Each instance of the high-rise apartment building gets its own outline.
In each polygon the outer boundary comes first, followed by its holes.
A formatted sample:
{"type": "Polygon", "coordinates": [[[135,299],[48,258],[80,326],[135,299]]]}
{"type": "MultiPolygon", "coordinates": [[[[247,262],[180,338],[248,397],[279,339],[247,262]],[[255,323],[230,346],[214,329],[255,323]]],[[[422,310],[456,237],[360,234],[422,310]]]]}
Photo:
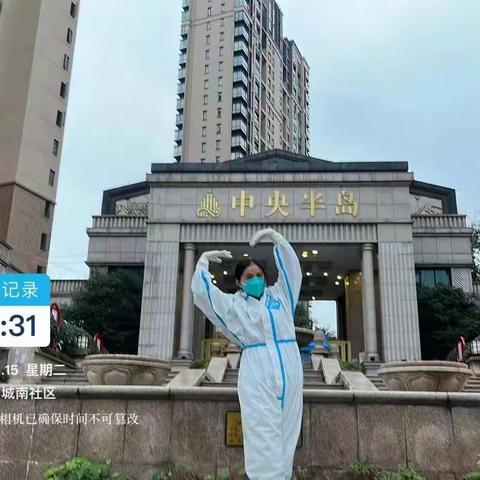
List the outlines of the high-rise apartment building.
{"type": "Polygon", "coordinates": [[[10,261],[14,268],[24,272],[46,272],[61,153],[80,0],[0,0],[0,239],[10,247],[10,261]]]}
{"type": "Polygon", "coordinates": [[[275,0],[183,0],[179,65],[179,75],[174,156],[178,162],[221,162],[273,149],[282,149],[305,155],[309,155],[309,68],[294,42],[283,37],[283,15],[275,0]]]}

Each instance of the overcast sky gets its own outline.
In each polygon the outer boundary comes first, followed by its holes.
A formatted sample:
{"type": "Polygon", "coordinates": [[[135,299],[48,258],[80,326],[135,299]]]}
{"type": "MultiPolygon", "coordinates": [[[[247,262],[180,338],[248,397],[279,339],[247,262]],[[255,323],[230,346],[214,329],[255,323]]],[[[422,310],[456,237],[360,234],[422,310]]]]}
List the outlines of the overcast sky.
{"type": "MultiPolygon", "coordinates": [[[[294,39],[311,66],[311,156],[335,161],[408,161],[417,179],[455,188],[460,212],[479,219],[480,151],[480,0],[278,0],[284,14],[284,35],[294,39]]],[[[85,264],[88,242],[86,228],[91,226],[91,216],[100,213],[103,190],[144,180],[152,162],[172,162],[181,0],[82,0],[73,69],[48,272],[51,278],[87,278],[88,270],[85,264]]]]}

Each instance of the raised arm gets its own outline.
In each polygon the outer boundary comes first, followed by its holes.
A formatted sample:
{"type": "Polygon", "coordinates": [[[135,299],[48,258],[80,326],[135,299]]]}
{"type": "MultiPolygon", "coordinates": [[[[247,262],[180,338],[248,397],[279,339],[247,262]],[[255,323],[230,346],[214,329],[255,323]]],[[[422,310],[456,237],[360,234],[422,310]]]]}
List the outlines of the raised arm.
{"type": "Polygon", "coordinates": [[[288,241],[278,232],[270,228],[258,231],[250,241],[250,245],[254,246],[264,237],[269,238],[274,244],[274,258],[279,273],[277,281],[274,286],[277,287],[287,300],[287,303],[290,305],[292,316],[293,317],[299,297],[302,281],[302,272],[299,260],[295,251],[288,241]]]}
{"type": "Polygon", "coordinates": [[[205,252],[201,255],[197,263],[192,279],[191,288],[195,305],[199,308],[212,323],[229,339],[240,346],[244,346],[241,340],[234,334],[230,331],[231,325],[227,313],[232,305],[234,295],[223,292],[212,282],[211,275],[209,271],[209,261],[221,263],[221,258],[232,258],[230,251],[219,251],[218,250],[205,252]]]}

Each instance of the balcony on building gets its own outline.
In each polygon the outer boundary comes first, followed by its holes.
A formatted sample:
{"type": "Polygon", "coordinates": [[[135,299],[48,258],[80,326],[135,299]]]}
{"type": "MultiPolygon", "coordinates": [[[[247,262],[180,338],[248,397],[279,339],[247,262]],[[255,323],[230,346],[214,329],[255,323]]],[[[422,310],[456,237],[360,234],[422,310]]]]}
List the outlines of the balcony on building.
{"type": "Polygon", "coordinates": [[[249,67],[248,62],[243,55],[235,55],[233,63],[234,71],[242,69],[248,74],[249,72],[249,67]]]}
{"type": "Polygon", "coordinates": [[[179,83],[177,86],[177,94],[181,96],[185,94],[185,83],[179,83]]]}
{"type": "Polygon", "coordinates": [[[189,29],[189,25],[187,24],[183,24],[181,27],[181,36],[182,38],[186,38],[188,35],[189,29]]]}
{"type": "Polygon", "coordinates": [[[242,71],[234,71],[233,76],[233,81],[234,87],[236,87],[240,85],[244,85],[247,89],[248,88],[249,82],[247,75],[242,71]]]}
{"type": "Polygon", "coordinates": [[[182,146],[180,145],[176,145],[174,148],[174,153],[173,155],[174,157],[177,162],[181,160],[182,148],[182,146]]]}
{"type": "Polygon", "coordinates": [[[179,113],[182,113],[184,108],[184,105],[185,101],[183,97],[177,99],[176,108],[179,113]]]}
{"type": "Polygon", "coordinates": [[[241,102],[234,102],[232,105],[232,118],[234,119],[238,117],[238,118],[242,118],[243,117],[247,122],[248,120],[248,110],[246,106],[241,102]]]}
{"type": "Polygon", "coordinates": [[[187,51],[188,43],[188,39],[182,39],[180,42],[180,49],[181,53],[185,53],[187,51]]]}
{"type": "Polygon", "coordinates": [[[190,21],[190,13],[188,9],[183,11],[182,10],[181,20],[182,24],[190,21]]]}
{"type": "Polygon", "coordinates": [[[246,87],[241,84],[239,85],[241,86],[235,87],[233,88],[232,95],[233,100],[243,100],[247,106],[248,104],[248,92],[246,89],[246,87]]]}
{"type": "Polygon", "coordinates": [[[250,27],[251,23],[250,19],[248,15],[245,10],[235,11],[234,18],[235,26],[237,26],[243,24],[248,27],[250,27]]]}
{"type": "Polygon", "coordinates": [[[180,68],[178,72],[178,80],[182,82],[183,81],[185,80],[186,74],[186,68],[180,68]]]}
{"type": "Polygon", "coordinates": [[[250,34],[248,29],[242,24],[243,25],[236,26],[234,30],[234,38],[235,40],[239,40],[243,39],[248,43],[250,38],[250,34]]]}
{"type": "Polygon", "coordinates": [[[232,120],[232,136],[234,136],[238,134],[242,134],[246,139],[247,135],[247,124],[245,120],[238,118],[240,119],[236,119],[232,120]]]}
{"type": "Polygon", "coordinates": [[[241,136],[239,135],[234,135],[233,137],[232,135],[231,151],[234,152],[238,152],[236,151],[243,152],[246,156],[247,152],[247,140],[241,136]]]}
{"type": "Polygon", "coordinates": [[[174,134],[174,141],[178,143],[176,144],[181,144],[183,140],[183,131],[181,128],[180,130],[176,130],[174,134]]]}
{"type": "Polygon", "coordinates": [[[189,9],[190,5],[190,0],[182,0],[182,9],[187,10],[189,9]]]}
{"type": "Polygon", "coordinates": [[[248,45],[243,38],[239,40],[234,42],[234,55],[238,55],[242,54],[246,57],[247,61],[249,57],[249,52],[248,45]]]}
{"type": "Polygon", "coordinates": [[[183,125],[184,117],[184,115],[182,114],[177,114],[176,117],[176,125],[179,126],[183,125]]]}
{"type": "Polygon", "coordinates": [[[182,66],[186,64],[187,60],[187,55],[184,53],[183,53],[179,55],[179,65],[182,66]]]}

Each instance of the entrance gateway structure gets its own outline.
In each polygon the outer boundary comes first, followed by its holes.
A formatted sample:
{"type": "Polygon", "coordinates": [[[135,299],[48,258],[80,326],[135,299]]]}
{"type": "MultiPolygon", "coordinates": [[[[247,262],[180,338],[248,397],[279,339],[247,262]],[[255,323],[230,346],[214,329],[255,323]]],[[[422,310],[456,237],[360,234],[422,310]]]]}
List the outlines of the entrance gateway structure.
{"type": "Polygon", "coordinates": [[[470,231],[464,215],[457,215],[454,190],[415,181],[405,162],[331,162],[281,151],[271,151],[255,156],[221,163],[153,164],[146,181],[104,192],[102,215],[94,217],[92,228],[87,229],[90,240],[87,264],[93,269],[144,268],[144,280],[138,354],[167,359],[199,357],[201,340],[208,336],[208,324],[193,303],[189,284],[199,255],[206,250],[227,249],[233,252],[234,262],[212,266],[213,279],[222,290],[234,292],[233,268],[238,260],[253,256],[267,262],[269,272],[276,272],[270,244],[250,248],[247,243],[256,230],[270,226],[284,235],[297,251],[304,274],[300,301],[337,300],[338,338],[350,342],[353,359],[365,352],[367,361],[419,360],[421,356],[416,291],[416,282],[432,285],[443,282],[472,291],[470,231]]]}

